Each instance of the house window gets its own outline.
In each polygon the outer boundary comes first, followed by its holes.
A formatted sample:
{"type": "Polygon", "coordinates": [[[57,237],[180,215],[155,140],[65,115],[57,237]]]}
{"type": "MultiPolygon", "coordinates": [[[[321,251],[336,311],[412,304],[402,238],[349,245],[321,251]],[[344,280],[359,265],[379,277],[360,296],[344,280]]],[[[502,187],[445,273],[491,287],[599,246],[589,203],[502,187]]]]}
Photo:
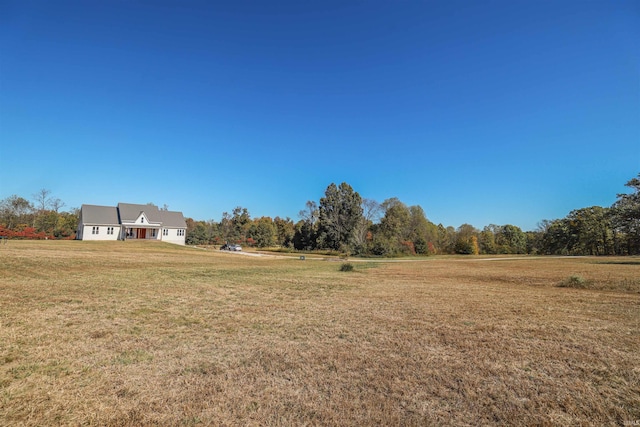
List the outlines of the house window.
{"type": "Polygon", "coordinates": [[[99,227],[95,226],[93,226],[92,229],[92,234],[99,234],[99,227]]]}
{"type": "Polygon", "coordinates": [[[113,235],[114,229],[113,227],[107,227],[107,235],[113,235]]]}
{"type": "Polygon", "coordinates": [[[163,229],[163,236],[168,236],[168,229],[163,229]]]}
{"type": "Polygon", "coordinates": [[[180,236],[184,236],[184,231],[186,230],[180,229],[178,230],[177,231],[177,235],[180,236]]]}
{"type": "Polygon", "coordinates": [[[141,217],[141,223],[144,223],[144,219],[145,218],[141,217]]]}
{"type": "Polygon", "coordinates": [[[152,237],[156,237],[156,229],[152,229],[151,232],[152,237]]]}

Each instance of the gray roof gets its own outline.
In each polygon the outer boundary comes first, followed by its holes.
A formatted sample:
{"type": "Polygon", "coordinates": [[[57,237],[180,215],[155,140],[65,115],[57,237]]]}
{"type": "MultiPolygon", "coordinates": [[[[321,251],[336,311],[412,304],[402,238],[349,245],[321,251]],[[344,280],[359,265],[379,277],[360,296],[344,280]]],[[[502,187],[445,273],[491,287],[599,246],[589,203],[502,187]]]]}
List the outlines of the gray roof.
{"type": "Polygon", "coordinates": [[[159,212],[163,226],[168,227],[182,228],[186,228],[186,222],[182,213],[183,212],[171,211],[164,211],[160,210],[159,212]]]}
{"type": "Polygon", "coordinates": [[[148,204],[147,205],[135,204],[122,203],[118,203],[118,209],[120,213],[120,219],[123,221],[134,222],[139,216],[143,211],[149,221],[157,223],[161,223],[162,219],[159,212],[160,212],[157,206],[148,204]]]}
{"type": "Polygon", "coordinates": [[[84,224],[119,225],[120,223],[118,215],[118,211],[116,207],[89,205],[83,205],[81,207],[81,219],[84,224]]]}
{"type": "Polygon", "coordinates": [[[186,228],[186,222],[182,213],[177,211],[169,211],[159,210],[157,206],[153,205],[130,204],[126,203],[119,203],[117,207],[89,205],[82,205],[81,210],[81,222],[85,224],[108,225],[121,225],[123,221],[134,222],[143,211],[148,220],[153,223],[161,223],[163,227],[180,228],[186,228]]]}

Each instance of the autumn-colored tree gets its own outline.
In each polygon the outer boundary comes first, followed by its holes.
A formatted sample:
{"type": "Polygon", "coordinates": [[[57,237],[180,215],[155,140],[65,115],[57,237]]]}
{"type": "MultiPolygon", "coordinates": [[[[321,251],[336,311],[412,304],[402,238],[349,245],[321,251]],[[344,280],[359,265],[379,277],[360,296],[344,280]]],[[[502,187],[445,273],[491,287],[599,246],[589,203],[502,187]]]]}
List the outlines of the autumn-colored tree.
{"type": "Polygon", "coordinates": [[[456,238],[455,248],[455,252],[459,254],[464,254],[477,255],[479,252],[478,241],[477,237],[478,231],[474,227],[469,224],[463,224],[457,229],[456,238]]]}

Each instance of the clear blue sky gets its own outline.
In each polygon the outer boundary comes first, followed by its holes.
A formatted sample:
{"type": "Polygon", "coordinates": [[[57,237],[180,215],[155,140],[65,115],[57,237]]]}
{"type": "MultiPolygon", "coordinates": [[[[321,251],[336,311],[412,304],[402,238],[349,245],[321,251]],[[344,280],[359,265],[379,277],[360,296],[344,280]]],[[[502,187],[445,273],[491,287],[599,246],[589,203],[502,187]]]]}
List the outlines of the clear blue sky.
{"type": "Polygon", "coordinates": [[[14,194],[28,198],[44,187],[71,208],[86,204],[113,205],[119,202],[164,204],[195,219],[219,221],[223,212],[242,205],[254,216],[289,216],[296,221],[307,200],[319,200],[329,183],[347,182],[364,197],[381,201],[394,196],[409,205],[421,205],[431,221],[456,227],[467,222],[479,228],[489,224],[514,224],[531,231],[541,219],[562,218],[574,209],[595,205],[609,206],[640,171],[640,1],[298,1],[0,1],[0,200],[14,194]]]}

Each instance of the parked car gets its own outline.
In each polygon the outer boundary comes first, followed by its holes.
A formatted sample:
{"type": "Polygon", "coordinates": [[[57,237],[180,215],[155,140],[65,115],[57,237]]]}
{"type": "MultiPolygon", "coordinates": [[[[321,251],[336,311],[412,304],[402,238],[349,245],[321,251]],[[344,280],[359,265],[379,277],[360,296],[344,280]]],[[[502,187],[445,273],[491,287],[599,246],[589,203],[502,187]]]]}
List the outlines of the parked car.
{"type": "Polygon", "coordinates": [[[230,245],[229,244],[225,244],[220,247],[220,250],[237,251],[242,251],[242,247],[239,245],[234,244],[230,245]]]}

